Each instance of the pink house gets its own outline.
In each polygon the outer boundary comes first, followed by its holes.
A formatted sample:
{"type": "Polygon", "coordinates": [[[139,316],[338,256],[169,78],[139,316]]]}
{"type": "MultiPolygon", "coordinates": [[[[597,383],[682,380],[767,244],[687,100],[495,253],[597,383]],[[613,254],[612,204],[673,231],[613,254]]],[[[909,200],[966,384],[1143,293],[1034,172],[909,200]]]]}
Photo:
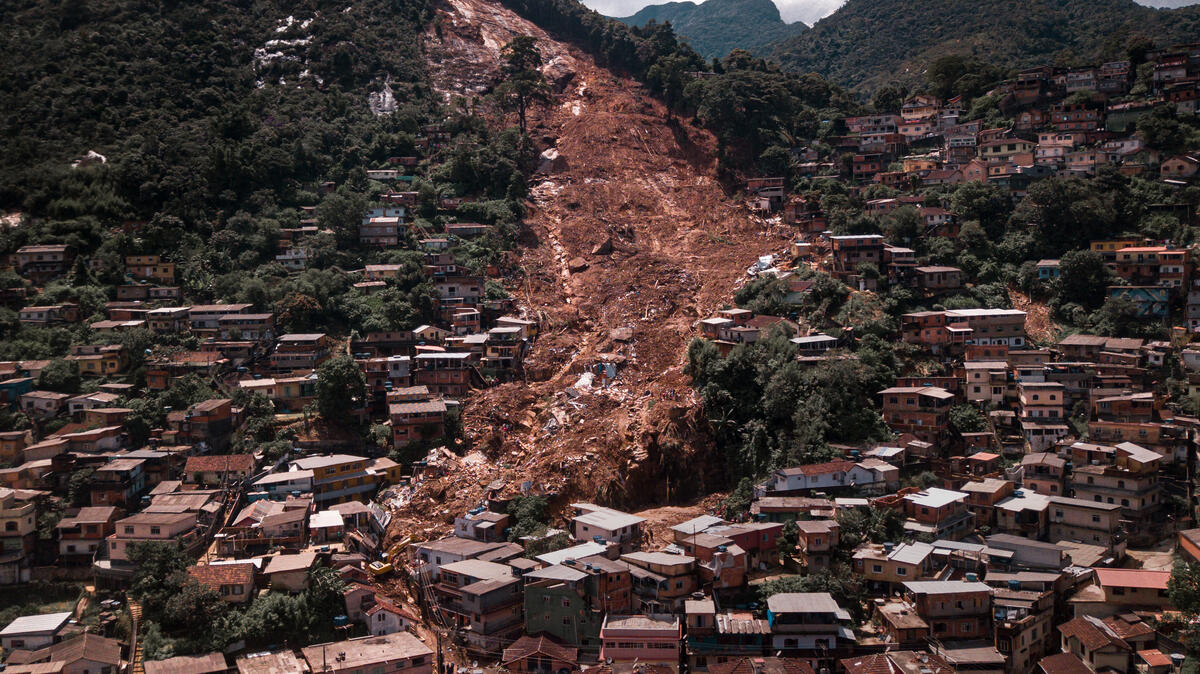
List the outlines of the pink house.
{"type": "Polygon", "coordinates": [[[667,666],[677,671],[680,657],[681,625],[679,617],[671,615],[635,615],[623,616],[609,614],[605,619],[600,632],[601,644],[600,661],[611,660],[615,671],[622,664],[640,663],[667,666]]]}

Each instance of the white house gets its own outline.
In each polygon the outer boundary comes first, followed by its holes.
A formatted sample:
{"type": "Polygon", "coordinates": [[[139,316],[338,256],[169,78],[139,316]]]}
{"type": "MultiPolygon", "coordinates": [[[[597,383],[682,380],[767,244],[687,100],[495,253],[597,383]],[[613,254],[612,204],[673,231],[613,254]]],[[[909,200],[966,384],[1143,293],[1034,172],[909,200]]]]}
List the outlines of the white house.
{"type": "Polygon", "coordinates": [[[365,612],[369,630],[371,634],[376,636],[405,631],[414,620],[413,616],[398,606],[384,598],[377,598],[376,604],[365,612]]]}
{"type": "Polygon", "coordinates": [[[46,614],[23,616],[15,619],[0,631],[0,644],[7,653],[15,649],[37,650],[60,641],[64,630],[73,616],[72,611],[46,614]]]}
{"type": "Polygon", "coordinates": [[[814,464],[776,470],[766,483],[761,495],[770,492],[794,492],[812,490],[823,490],[850,487],[857,487],[861,488],[898,479],[893,473],[894,467],[880,465],[885,462],[858,463],[848,460],[836,460],[824,463],[814,464]]]}
{"type": "Polygon", "coordinates": [[[634,545],[641,538],[641,527],[645,519],[635,515],[589,503],[571,503],[576,515],[572,519],[572,532],[576,540],[587,542],[594,540],[598,537],[608,542],[617,544],[623,552],[633,551],[634,545]]]}

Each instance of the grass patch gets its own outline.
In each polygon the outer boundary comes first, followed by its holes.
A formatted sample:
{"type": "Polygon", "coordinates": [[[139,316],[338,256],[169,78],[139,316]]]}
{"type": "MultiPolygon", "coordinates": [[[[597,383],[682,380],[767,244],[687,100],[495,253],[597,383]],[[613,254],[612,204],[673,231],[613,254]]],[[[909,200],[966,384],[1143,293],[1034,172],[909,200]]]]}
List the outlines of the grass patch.
{"type": "Polygon", "coordinates": [[[20,616],[59,612],[73,611],[77,602],[84,591],[84,584],[64,582],[42,582],[38,581],[22,586],[13,591],[0,593],[0,625],[5,625],[20,616]]]}

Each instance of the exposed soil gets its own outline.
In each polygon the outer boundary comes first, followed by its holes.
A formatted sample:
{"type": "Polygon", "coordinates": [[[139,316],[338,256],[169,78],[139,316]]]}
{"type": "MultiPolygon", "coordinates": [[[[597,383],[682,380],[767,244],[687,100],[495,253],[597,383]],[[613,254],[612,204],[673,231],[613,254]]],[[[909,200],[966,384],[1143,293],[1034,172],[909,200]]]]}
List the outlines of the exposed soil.
{"type": "Polygon", "coordinates": [[[1061,327],[1052,320],[1050,308],[1045,304],[1034,300],[1014,288],[1009,288],[1009,295],[1013,304],[1013,308],[1026,312],[1026,331],[1028,336],[1037,343],[1046,343],[1054,340],[1061,327]]]}
{"type": "Polygon", "coordinates": [[[466,433],[476,450],[468,459],[446,459],[446,475],[426,480],[400,499],[395,532],[424,539],[448,531],[453,515],[486,499],[489,484],[509,496],[530,480],[532,488],[558,495],[556,505],[584,499],[629,509],[692,502],[726,486],[704,414],[683,371],[687,344],[696,331],[695,322],[723,306],[758,255],[783,252],[789,242],[789,231],[756,217],[722,191],[715,174],[715,138],[688,123],[668,122],[665,109],[638,85],[597,66],[589,56],[549,38],[544,32],[502,7],[482,0],[450,0],[439,9],[442,36],[426,35],[430,59],[469,61],[480,67],[441,69],[434,85],[446,93],[485,89],[503,44],[517,31],[534,35],[560,91],[553,105],[534,113],[530,135],[558,151],[558,159],[534,180],[524,242],[519,252],[519,278],[510,289],[527,317],[539,319],[542,331],[526,361],[527,381],[504,384],[470,395],[463,408],[466,433]],[[617,379],[610,387],[575,385],[583,373],[604,360],[619,362],[617,379]]]}

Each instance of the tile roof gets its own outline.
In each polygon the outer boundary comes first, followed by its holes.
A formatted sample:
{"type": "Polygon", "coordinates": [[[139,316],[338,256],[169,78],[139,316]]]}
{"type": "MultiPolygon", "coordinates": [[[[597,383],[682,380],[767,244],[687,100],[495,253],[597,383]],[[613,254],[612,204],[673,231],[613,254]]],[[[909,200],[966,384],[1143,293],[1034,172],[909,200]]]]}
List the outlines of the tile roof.
{"type": "Polygon", "coordinates": [[[1079,640],[1087,650],[1093,651],[1111,646],[1128,651],[1130,647],[1114,630],[1099,619],[1091,616],[1080,616],[1058,626],[1058,628],[1064,639],[1075,638],[1079,640]]]}
{"type": "Polygon", "coordinates": [[[229,471],[250,472],[254,470],[255,464],[253,456],[249,454],[229,454],[227,455],[208,455],[188,457],[184,468],[185,473],[206,472],[224,472],[229,471]]]}
{"type": "Polygon", "coordinates": [[[709,674],[814,674],[813,668],[807,661],[796,658],[780,658],[776,657],[762,658],[755,658],[744,657],[724,662],[709,664],[708,669],[709,674]]]}
{"type": "Polygon", "coordinates": [[[237,563],[213,565],[195,565],[187,569],[187,573],[192,579],[217,591],[224,585],[252,585],[254,580],[255,566],[249,562],[237,563]]]}
{"type": "Polygon", "coordinates": [[[534,655],[543,655],[555,660],[568,663],[574,665],[578,658],[578,649],[559,644],[545,635],[534,637],[526,635],[516,641],[509,647],[504,649],[501,661],[503,666],[507,666],[514,662],[526,659],[534,655]]]}
{"type": "Polygon", "coordinates": [[[1151,667],[1169,667],[1173,665],[1171,658],[1158,649],[1149,649],[1136,652],[1138,656],[1151,667]]]}
{"type": "Polygon", "coordinates": [[[853,461],[845,460],[837,460],[823,463],[811,464],[783,469],[779,471],[783,475],[792,475],[799,474],[807,476],[811,476],[829,474],[839,472],[846,472],[852,469],[855,464],[853,461]]]}
{"type": "Polygon", "coordinates": [[[1071,653],[1058,653],[1047,657],[1038,662],[1038,667],[1046,674],[1093,674],[1091,669],[1081,661],[1078,657],[1071,653]]]}
{"type": "Polygon", "coordinates": [[[1127,616],[1133,620],[1126,620],[1125,617],[1119,615],[1105,618],[1101,621],[1122,639],[1129,639],[1144,636],[1155,635],[1155,630],[1149,625],[1136,616],[1127,616]]]}
{"type": "Polygon", "coordinates": [[[108,665],[116,666],[121,664],[121,642],[90,633],[84,633],[32,652],[30,662],[50,661],[70,664],[84,659],[108,665]]]}
{"type": "Polygon", "coordinates": [[[1166,590],[1171,571],[1162,571],[1142,569],[1127,569],[1097,568],[1094,571],[1100,585],[1104,587],[1121,587],[1166,590]]]}
{"type": "Polygon", "coordinates": [[[227,672],[229,667],[223,654],[215,652],[203,655],[191,656],[179,656],[158,661],[144,660],[144,674],[215,674],[227,672]]]}

